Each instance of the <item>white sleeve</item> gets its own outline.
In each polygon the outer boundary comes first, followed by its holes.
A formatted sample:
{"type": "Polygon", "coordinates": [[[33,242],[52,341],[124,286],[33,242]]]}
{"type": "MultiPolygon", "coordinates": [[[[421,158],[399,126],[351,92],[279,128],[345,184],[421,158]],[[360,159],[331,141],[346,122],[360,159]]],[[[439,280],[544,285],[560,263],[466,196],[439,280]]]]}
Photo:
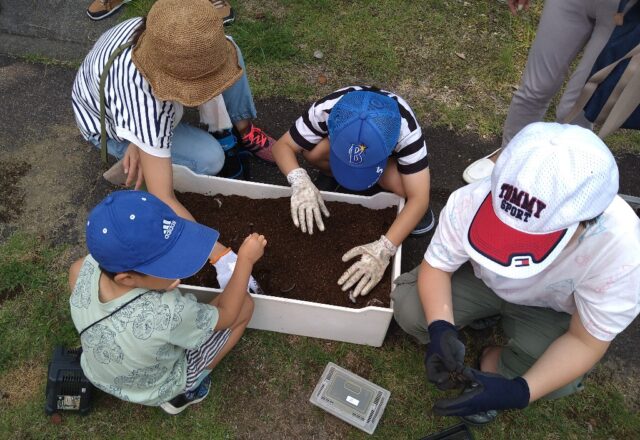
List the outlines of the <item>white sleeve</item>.
{"type": "Polygon", "coordinates": [[[447,203],[440,214],[439,223],[429,246],[423,258],[433,267],[448,272],[454,272],[463,264],[469,260],[469,257],[464,249],[463,242],[463,236],[467,229],[463,208],[468,205],[463,201],[468,197],[470,197],[469,193],[463,194],[459,190],[451,194],[447,203]]]}
{"type": "Polygon", "coordinates": [[[582,282],[576,289],[574,296],[577,309],[583,325],[588,332],[596,338],[605,341],[611,341],[631,323],[638,315],[640,311],[640,266],[619,264],[599,271],[599,275],[582,282]]]}

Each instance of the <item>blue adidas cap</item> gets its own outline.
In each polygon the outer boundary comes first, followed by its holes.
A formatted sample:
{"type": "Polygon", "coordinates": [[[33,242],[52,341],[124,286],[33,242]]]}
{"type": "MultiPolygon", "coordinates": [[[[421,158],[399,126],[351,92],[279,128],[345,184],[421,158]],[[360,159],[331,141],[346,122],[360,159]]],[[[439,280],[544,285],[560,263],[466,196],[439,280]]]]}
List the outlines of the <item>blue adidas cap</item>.
{"type": "Polygon", "coordinates": [[[397,102],[388,96],[368,91],[354,91],[346,94],[338,101],[331,111],[328,121],[328,129],[330,145],[330,165],[332,173],[338,182],[346,188],[357,191],[366,189],[374,185],[380,178],[386,166],[389,157],[397,144],[400,132],[401,119],[397,102]]]}
{"type": "Polygon", "coordinates": [[[86,239],[89,252],[102,268],[115,273],[134,271],[161,278],[174,279],[189,277],[201,269],[206,262],[219,236],[217,231],[203,225],[181,218],[167,205],[155,196],[143,191],[118,191],[109,195],[94,208],[88,218],[86,229],[86,239]]]}

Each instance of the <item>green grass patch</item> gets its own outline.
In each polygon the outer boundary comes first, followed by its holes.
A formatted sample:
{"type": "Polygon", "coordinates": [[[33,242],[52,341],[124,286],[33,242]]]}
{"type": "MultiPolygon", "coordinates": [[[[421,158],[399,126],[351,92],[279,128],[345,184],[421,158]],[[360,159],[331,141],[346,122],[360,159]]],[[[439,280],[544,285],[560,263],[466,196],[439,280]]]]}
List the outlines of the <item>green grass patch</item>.
{"type": "MultiPolygon", "coordinates": [[[[376,348],[252,330],[248,330],[243,339],[213,373],[213,386],[209,398],[177,417],[166,416],[160,409],[126,403],[100,392],[96,396],[93,409],[87,417],[65,414],[61,425],[52,425],[43,414],[45,375],[34,377],[30,399],[13,404],[11,399],[0,399],[0,438],[165,438],[169,437],[203,439],[250,438],[309,438],[316,437],[358,439],[417,438],[443,429],[457,422],[454,418],[435,417],[430,411],[434,401],[444,395],[426,382],[423,363],[423,350],[405,335],[392,335],[381,348],[376,348]],[[391,397],[374,437],[361,432],[308,403],[308,399],[324,368],[329,360],[390,390],[391,397]]],[[[586,390],[573,397],[551,402],[537,402],[525,410],[503,412],[493,424],[473,431],[476,439],[534,439],[633,438],[640,428],[640,415],[626,408],[622,397],[606,373],[597,368],[587,382],[586,390]]],[[[37,351],[21,356],[0,371],[0,387],[7,377],[15,377],[25,365],[42,364],[56,341],[42,338],[37,351]]],[[[42,331],[32,325],[25,325],[29,337],[37,339],[42,331]]],[[[16,302],[5,302],[2,308],[16,314],[20,312],[16,302]]],[[[472,332],[468,332],[470,358],[476,351],[472,332]]],[[[59,302],[54,313],[64,315],[68,306],[59,302]]],[[[70,325],[57,319],[51,330],[70,325]]],[[[16,336],[10,336],[3,343],[13,344],[16,336]]],[[[75,339],[70,336],[65,342],[72,343],[75,339]]]]}
{"type": "Polygon", "coordinates": [[[63,248],[52,248],[35,237],[17,233],[0,246],[0,371],[14,367],[26,360],[48,352],[55,343],[72,343],[76,338],[68,308],[68,289],[66,285],[66,272],[59,266],[58,259],[62,252],[63,248]]]}
{"type": "Polygon", "coordinates": [[[37,64],[41,64],[49,66],[57,66],[74,69],[80,68],[81,62],[64,61],[36,54],[27,54],[19,57],[21,59],[27,62],[37,64]]]}
{"type": "MultiPolygon", "coordinates": [[[[495,1],[436,0],[417,2],[409,0],[357,0],[353,1],[303,0],[248,0],[232,3],[237,15],[235,22],[225,30],[235,38],[243,52],[252,88],[256,97],[285,96],[291,99],[306,101],[318,98],[339,87],[360,83],[376,85],[394,91],[407,99],[421,119],[433,125],[443,125],[459,130],[475,131],[482,136],[499,134],[512,95],[526,60],[527,51],[533,40],[542,4],[536,2],[528,12],[512,18],[506,5],[495,1]],[[328,81],[318,81],[319,75],[324,75],[328,81]],[[317,50],[323,54],[320,58],[314,56],[317,50]]],[[[128,4],[123,18],[146,14],[155,0],[136,0],[128,4]]]]}
{"type": "Polygon", "coordinates": [[[626,153],[640,155],[640,131],[634,130],[620,129],[613,133],[605,139],[605,142],[614,154],[621,154],[626,153]]]}

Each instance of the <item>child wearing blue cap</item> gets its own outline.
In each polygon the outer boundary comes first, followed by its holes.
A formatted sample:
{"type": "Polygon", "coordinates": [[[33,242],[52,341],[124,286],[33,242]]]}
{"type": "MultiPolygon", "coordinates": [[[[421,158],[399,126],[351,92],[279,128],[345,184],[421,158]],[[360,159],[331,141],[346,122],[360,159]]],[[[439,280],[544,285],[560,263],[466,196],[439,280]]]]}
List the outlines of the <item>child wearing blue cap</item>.
{"type": "Polygon", "coordinates": [[[361,256],[337,281],[344,291],[352,289],[352,297],[367,294],[380,280],[391,258],[408,235],[423,235],[435,226],[435,216],[429,207],[430,191],[430,178],[426,144],[420,127],[413,112],[404,99],[390,92],[371,87],[351,86],[336,91],[315,102],[276,143],[273,148],[273,155],[278,166],[292,187],[291,213],[294,224],[305,233],[313,234],[314,222],[320,231],[324,230],[322,216],[330,216],[319,190],[336,191],[340,186],[352,191],[363,191],[377,184],[384,189],[406,198],[405,206],[387,232],[374,242],[353,248],[341,258],[345,261],[361,256]],[[320,170],[321,174],[315,185],[295,158],[298,153],[320,170]]]}
{"type": "Polygon", "coordinates": [[[98,388],[121,399],[146,405],[159,406],[169,414],[176,414],[205,398],[210,388],[209,373],[240,339],[252,315],[254,302],[246,291],[253,265],[262,257],[266,242],[265,237],[254,233],[247,237],[239,250],[234,270],[223,292],[208,304],[198,303],[192,295],[184,296],[177,288],[181,280],[199,271],[208,259],[218,259],[222,253],[215,245],[219,235],[215,230],[180,217],[158,198],[143,191],[118,191],[108,196],[90,213],[86,229],[86,240],[90,254],[72,264],[69,275],[71,316],[80,336],[82,347],[81,366],[88,379],[98,388]]]}

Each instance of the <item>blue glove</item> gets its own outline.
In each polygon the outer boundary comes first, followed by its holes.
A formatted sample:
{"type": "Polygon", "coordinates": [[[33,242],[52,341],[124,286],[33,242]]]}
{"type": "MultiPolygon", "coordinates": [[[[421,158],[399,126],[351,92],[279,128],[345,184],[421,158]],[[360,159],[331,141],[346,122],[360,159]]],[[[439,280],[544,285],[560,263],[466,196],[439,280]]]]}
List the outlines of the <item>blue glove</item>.
{"type": "Polygon", "coordinates": [[[520,377],[508,379],[498,374],[486,373],[466,367],[462,374],[471,384],[457,398],[441,399],[435,402],[433,409],[435,414],[445,416],[461,416],[470,415],[489,410],[500,410],[516,408],[521,409],[529,405],[530,394],[528,384],[524,378],[520,377]]]}
{"type": "Polygon", "coordinates": [[[441,390],[446,390],[461,387],[462,383],[452,379],[450,373],[453,372],[462,372],[464,365],[465,346],[458,338],[458,333],[454,325],[444,320],[439,320],[431,323],[428,328],[429,332],[430,340],[425,357],[425,364],[428,380],[441,390]]]}

